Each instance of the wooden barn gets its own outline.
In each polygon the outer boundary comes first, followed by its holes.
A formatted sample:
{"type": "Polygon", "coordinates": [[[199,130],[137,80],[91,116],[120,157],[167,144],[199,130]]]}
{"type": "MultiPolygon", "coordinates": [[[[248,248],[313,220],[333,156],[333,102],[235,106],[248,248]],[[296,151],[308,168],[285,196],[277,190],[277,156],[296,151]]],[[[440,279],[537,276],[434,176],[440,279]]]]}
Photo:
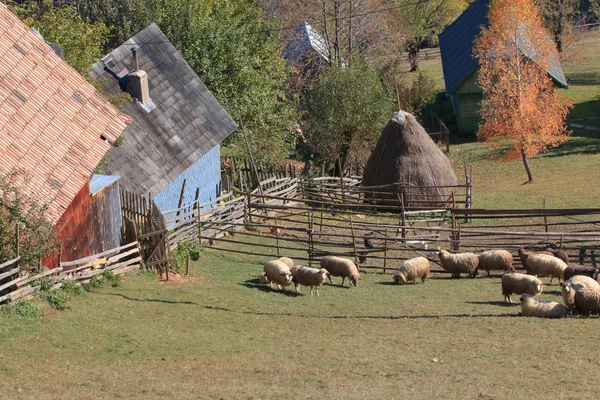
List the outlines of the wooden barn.
{"type": "MultiPolygon", "coordinates": [[[[482,92],[477,83],[478,62],[473,56],[474,40],[479,36],[482,26],[487,26],[487,16],[489,5],[489,0],[475,0],[462,14],[439,35],[439,42],[446,90],[450,97],[456,117],[459,131],[464,133],[477,131],[480,120],[480,102],[482,98],[482,92]]],[[[567,88],[567,83],[557,54],[556,61],[547,72],[557,86],[567,88]]]]}
{"type": "Polygon", "coordinates": [[[164,211],[177,208],[185,179],[184,203],[193,202],[198,189],[200,202],[206,203],[218,197],[221,176],[220,159],[220,143],[238,127],[187,63],[156,25],[152,24],[132,37],[93,66],[91,74],[93,78],[101,81],[107,93],[116,94],[125,91],[130,94],[129,101],[121,107],[121,111],[131,116],[134,121],[123,133],[123,144],[112,149],[103,167],[105,173],[120,176],[120,188],[139,194],[151,194],[158,208],[164,211]]]}
{"type": "MultiPolygon", "coordinates": [[[[88,185],[96,166],[131,121],[97,92],[94,87],[58,56],[53,49],[9,11],[5,5],[0,5],[0,173],[8,173],[13,170],[20,170],[28,178],[21,182],[20,192],[48,204],[46,219],[60,229],[57,221],[68,220],[73,229],[87,222],[78,214],[71,215],[70,210],[76,209],[84,193],[89,192],[88,185]]],[[[89,254],[93,254],[96,248],[84,249],[89,254]]]]}
{"type": "Polygon", "coordinates": [[[295,68],[295,74],[291,77],[290,84],[292,90],[297,90],[305,87],[316,77],[323,71],[324,67],[329,61],[329,51],[325,39],[309,24],[304,20],[294,32],[286,44],[284,50],[283,56],[287,65],[295,68]]]}

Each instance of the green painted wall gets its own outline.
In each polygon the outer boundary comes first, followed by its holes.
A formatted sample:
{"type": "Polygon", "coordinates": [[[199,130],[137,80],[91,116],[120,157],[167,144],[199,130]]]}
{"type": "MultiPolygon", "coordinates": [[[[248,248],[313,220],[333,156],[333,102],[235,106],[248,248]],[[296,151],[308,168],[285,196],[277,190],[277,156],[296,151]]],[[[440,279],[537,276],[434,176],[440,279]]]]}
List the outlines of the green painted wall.
{"type": "Polygon", "coordinates": [[[455,110],[459,132],[463,133],[472,132],[476,132],[481,119],[480,114],[480,103],[482,99],[482,92],[477,83],[478,72],[475,72],[468,77],[459,87],[455,92],[456,100],[456,108],[455,110]]]}

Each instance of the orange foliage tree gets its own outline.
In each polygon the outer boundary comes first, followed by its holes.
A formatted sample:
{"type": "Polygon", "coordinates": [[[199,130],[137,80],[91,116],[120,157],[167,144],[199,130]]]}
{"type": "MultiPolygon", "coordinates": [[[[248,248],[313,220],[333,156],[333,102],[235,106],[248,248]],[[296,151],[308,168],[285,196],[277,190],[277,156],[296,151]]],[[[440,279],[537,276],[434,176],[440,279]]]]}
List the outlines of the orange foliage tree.
{"type": "Polygon", "coordinates": [[[483,27],[480,37],[475,41],[474,55],[478,60],[480,68],[478,82],[483,91],[483,99],[481,105],[482,121],[479,127],[478,138],[488,143],[494,149],[510,144],[510,148],[504,154],[504,160],[522,159],[530,182],[534,180],[528,159],[538,153],[567,141],[569,134],[565,121],[568,111],[572,107],[561,99],[547,71],[559,64],[559,56],[549,33],[542,25],[539,8],[533,0],[493,0],[490,6],[488,27],[483,27]]]}

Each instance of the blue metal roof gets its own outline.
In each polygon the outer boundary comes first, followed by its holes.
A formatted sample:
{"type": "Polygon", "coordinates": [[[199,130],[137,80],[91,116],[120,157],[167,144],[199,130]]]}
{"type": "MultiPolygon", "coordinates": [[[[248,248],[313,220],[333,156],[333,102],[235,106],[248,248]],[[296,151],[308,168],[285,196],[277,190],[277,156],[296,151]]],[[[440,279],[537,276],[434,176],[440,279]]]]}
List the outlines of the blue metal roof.
{"type": "Polygon", "coordinates": [[[115,182],[121,177],[117,176],[113,176],[101,175],[94,174],[91,180],[89,185],[90,191],[91,196],[93,196],[99,192],[103,189],[109,186],[115,182]]]}
{"type": "MultiPolygon", "coordinates": [[[[454,22],[446,27],[443,32],[439,34],[439,41],[446,91],[452,94],[478,67],[478,62],[473,56],[473,50],[474,40],[480,35],[481,27],[488,25],[488,0],[475,0],[454,22]]],[[[556,53],[555,61],[547,71],[556,84],[562,87],[567,87],[567,82],[556,53]]]]}
{"type": "Polygon", "coordinates": [[[299,59],[305,52],[311,48],[315,50],[321,57],[327,61],[329,60],[329,54],[325,39],[309,24],[304,20],[298,27],[290,40],[289,40],[284,49],[284,58],[288,65],[296,65],[299,59]]]}

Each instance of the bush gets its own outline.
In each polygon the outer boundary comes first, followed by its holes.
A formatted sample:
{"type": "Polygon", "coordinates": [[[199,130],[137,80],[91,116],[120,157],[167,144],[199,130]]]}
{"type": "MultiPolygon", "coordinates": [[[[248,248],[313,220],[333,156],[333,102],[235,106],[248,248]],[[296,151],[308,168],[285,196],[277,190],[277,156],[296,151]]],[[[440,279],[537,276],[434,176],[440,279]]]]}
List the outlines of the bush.
{"type": "Polygon", "coordinates": [[[83,288],[74,281],[69,279],[67,279],[62,282],[61,289],[64,292],[70,295],[80,296],[83,292],[83,288]]]}
{"type": "Polygon", "coordinates": [[[16,239],[15,234],[16,224],[19,224],[20,231],[19,238],[21,261],[21,265],[36,265],[40,258],[48,254],[56,248],[58,243],[51,224],[45,220],[47,205],[23,194],[21,188],[28,186],[28,176],[19,170],[14,170],[7,173],[0,171],[0,260],[8,260],[16,257],[14,252],[16,239]]]}
{"type": "Polygon", "coordinates": [[[435,87],[435,80],[419,72],[418,78],[413,81],[411,86],[409,87],[407,83],[403,81],[398,82],[398,93],[399,101],[403,109],[413,114],[418,114],[425,105],[434,101],[437,91],[435,87]]]}
{"type": "Polygon", "coordinates": [[[155,277],[156,275],[155,271],[151,269],[143,268],[145,269],[141,269],[137,270],[137,275],[144,276],[148,276],[155,277]]]}
{"type": "Polygon", "coordinates": [[[174,268],[176,272],[181,273],[185,271],[186,260],[188,253],[193,261],[198,261],[203,251],[203,247],[196,242],[185,241],[179,243],[177,249],[173,253],[174,264],[174,268]]]}
{"type": "Polygon", "coordinates": [[[11,315],[20,317],[30,319],[34,318],[42,314],[41,310],[34,304],[28,300],[20,300],[18,302],[2,306],[0,310],[1,310],[4,315],[11,315]]]}
{"type": "Polygon", "coordinates": [[[41,292],[44,298],[49,305],[53,308],[57,310],[64,310],[68,308],[67,302],[69,298],[66,292],[59,290],[54,289],[49,291],[41,292]]]}
{"type": "Polygon", "coordinates": [[[114,274],[111,270],[105,270],[102,274],[102,278],[104,282],[111,285],[111,287],[117,287],[119,286],[121,281],[119,276],[114,274]]]}

